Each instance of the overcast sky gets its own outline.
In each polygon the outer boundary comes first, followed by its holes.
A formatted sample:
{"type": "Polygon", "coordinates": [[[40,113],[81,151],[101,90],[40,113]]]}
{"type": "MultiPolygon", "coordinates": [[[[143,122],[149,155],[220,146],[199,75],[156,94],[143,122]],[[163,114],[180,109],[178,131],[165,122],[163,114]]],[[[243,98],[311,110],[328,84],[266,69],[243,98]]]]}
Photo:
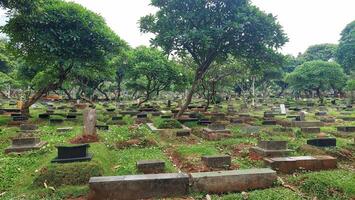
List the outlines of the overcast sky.
{"type": "MultiPolygon", "coordinates": [[[[346,25],[355,19],[355,0],[252,0],[253,4],[265,11],[273,14],[277,16],[279,21],[287,34],[290,40],[282,50],[285,53],[296,55],[300,52],[303,52],[309,45],[324,43],[337,43],[340,37],[340,33],[346,25]]],[[[72,0],[103,16],[106,20],[109,26],[122,38],[128,42],[131,46],[135,47],[141,45],[149,45],[149,41],[150,35],[140,33],[137,22],[141,16],[155,12],[155,8],[148,5],[151,0],[72,0]]]]}

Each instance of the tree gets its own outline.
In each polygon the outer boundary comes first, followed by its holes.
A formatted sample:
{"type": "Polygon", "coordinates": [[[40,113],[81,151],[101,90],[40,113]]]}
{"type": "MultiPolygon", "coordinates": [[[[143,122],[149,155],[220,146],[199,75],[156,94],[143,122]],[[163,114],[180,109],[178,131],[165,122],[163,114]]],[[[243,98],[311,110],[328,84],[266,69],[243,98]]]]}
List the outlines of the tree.
{"type": "Polygon", "coordinates": [[[354,103],[355,99],[355,80],[353,76],[353,79],[348,80],[347,85],[346,83],[346,88],[345,88],[350,94],[350,99],[351,103],[354,103]]]}
{"type": "Polygon", "coordinates": [[[169,90],[172,85],[177,83],[178,85],[180,79],[183,78],[182,75],[176,68],[177,67],[175,63],[167,59],[162,52],[155,48],[150,48],[142,46],[135,49],[129,60],[129,68],[127,76],[128,78],[127,82],[127,87],[136,91],[137,92],[139,91],[145,94],[143,96],[144,99],[139,103],[141,104],[151,99],[152,96],[157,95],[162,91],[169,90]]]}
{"type": "Polygon", "coordinates": [[[321,103],[323,103],[323,93],[332,90],[335,94],[337,90],[338,91],[342,90],[345,85],[346,81],[346,76],[343,71],[342,67],[338,64],[334,62],[316,61],[311,61],[303,64],[299,66],[291,73],[286,77],[286,82],[289,84],[290,88],[297,92],[305,92],[310,94],[315,91],[320,100],[321,103]]]}
{"type": "Polygon", "coordinates": [[[161,47],[165,52],[169,53],[173,52],[181,56],[188,54],[191,56],[198,67],[196,68],[193,82],[185,102],[177,116],[178,117],[186,110],[192,99],[198,83],[214,61],[226,58],[228,54],[238,57],[252,57],[269,49],[277,49],[285,43],[287,39],[280,26],[276,21],[275,17],[270,14],[266,14],[253,5],[247,0],[191,0],[187,1],[175,0],[152,0],[150,4],[160,9],[155,15],[148,15],[141,18],[140,23],[141,31],[145,33],[149,32],[155,34],[155,38],[151,41],[153,45],[161,47]]]}
{"type": "Polygon", "coordinates": [[[341,38],[339,42],[339,45],[336,56],[337,62],[342,65],[346,73],[350,75],[351,71],[355,71],[355,21],[354,21],[350,23],[349,23],[342,32],[341,34],[341,38]]]}
{"type": "Polygon", "coordinates": [[[106,66],[105,63],[111,55],[119,53],[125,45],[105,23],[103,18],[75,3],[58,0],[45,0],[21,1],[7,0],[0,3],[3,8],[11,10],[8,13],[9,20],[2,30],[10,39],[9,43],[12,50],[18,55],[23,57],[26,63],[27,70],[33,73],[25,75],[30,81],[33,89],[36,91],[30,98],[26,100],[21,109],[22,113],[29,114],[29,107],[45,94],[60,88],[65,80],[75,71],[86,69],[99,69],[106,66]]]}
{"type": "Polygon", "coordinates": [[[316,44],[318,45],[313,45],[307,48],[307,49],[304,54],[301,55],[299,59],[303,60],[305,62],[309,61],[318,60],[326,61],[335,60],[337,48],[337,45],[335,44],[316,44]]]}
{"type": "Polygon", "coordinates": [[[211,66],[210,70],[207,71],[201,81],[201,85],[200,83],[198,87],[198,92],[206,99],[206,103],[205,110],[207,111],[208,108],[211,102],[213,104],[217,103],[216,98],[217,100],[217,92],[221,92],[226,88],[230,89],[233,88],[233,82],[231,78],[236,75],[240,73],[239,68],[239,63],[234,59],[230,57],[226,61],[217,63],[218,62],[214,62],[211,66]]]}

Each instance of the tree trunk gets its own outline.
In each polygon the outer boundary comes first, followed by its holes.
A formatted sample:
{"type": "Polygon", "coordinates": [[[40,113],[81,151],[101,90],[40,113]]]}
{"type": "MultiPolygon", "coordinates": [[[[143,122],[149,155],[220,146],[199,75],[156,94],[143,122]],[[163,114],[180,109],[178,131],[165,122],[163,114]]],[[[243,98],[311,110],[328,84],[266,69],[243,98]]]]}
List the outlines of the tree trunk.
{"type": "Polygon", "coordinates": [[[188,106],[191,102],[193,95],[196,89],[198,83],[200,79],[197,73],[195,77],[195,78],[192,84],[191,89],[190,89],[186,98],[186,100],[182,107],[181,108],[176,116],[176,118],[179,118],[185,111],[188,107],[188,106]]]}
{"type": "Polygon", "coordinates": [[[0,95],[4,97],[6,99],[8,99],[8,97],[4,92],[0,91],[0,95]]]}
{"type": "Polygon", "coordinates": [[[62,88],[63,92],[67,95],[68,100],[72,100],[73,99],[69,91],[65,89],[62,88]]]}
{"type": "Polygon", "coordinates": [[[47,87],[42,89],[36,92],[34,95],[24,102],[20,110],[22,114],[22,115],[29,116],[30,114],[29,110],[30,106],[31,106],[45,94],[50,90],[50,86],[47,87]]]}
{"type": "Polygon", "coordinates": [[[252,106],[255,106],[255,76],[253,76],[252,79],[252,106]]]}
{"type": "Polygon", "coordinates": [[[105,96],[105,100],[108,101],[110,100],[106,92],[102,91],[99,87],[97,89],[99,92],[105,96]]]}

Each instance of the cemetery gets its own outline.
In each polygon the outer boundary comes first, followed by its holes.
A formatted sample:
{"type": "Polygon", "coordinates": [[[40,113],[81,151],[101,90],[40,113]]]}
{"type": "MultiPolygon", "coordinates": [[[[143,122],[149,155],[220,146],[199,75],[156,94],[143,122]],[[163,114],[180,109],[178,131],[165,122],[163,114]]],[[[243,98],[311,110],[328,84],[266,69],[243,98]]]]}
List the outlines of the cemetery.
{"type": "MultiPolygon", "coordinates": [[[[347,24],[339,34],[338,44],[308,44],[308,48],[296,56],[285,53],[283,47],[290,39],[278,18],[255,5],[255,1],[146,0],[155,12],[141,14],[137,24],[139,33],[150,36],[149,45],[132,45],[109,26],[107,16],[92,11],[88,4],[63,0],[29,1],[5,0],[0,2],[3,20],[0,31],[0,200],[138,200],[142,199],[197,200],[355,200],[355,61],[355,20],[347,24]]],[[[131,3],[119,1],[116,5],[127,5],[131,3]]],[[[105,4],[91,1],[96,6],[105,4]]]]}

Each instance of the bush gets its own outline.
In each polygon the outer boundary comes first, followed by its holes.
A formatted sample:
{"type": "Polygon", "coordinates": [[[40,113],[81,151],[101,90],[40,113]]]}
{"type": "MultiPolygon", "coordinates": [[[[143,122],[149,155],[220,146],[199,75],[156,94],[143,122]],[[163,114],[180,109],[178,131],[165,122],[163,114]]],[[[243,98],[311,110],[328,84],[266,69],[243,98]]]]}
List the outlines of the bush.
{"type": "Polygon", "coordinates": [[[182,128],[182,126],[180,122],[174,119],[165,119],[167,120],[162,120],[158,122],[157,127],[159,129],[178,129],[182,128]]]}
{"type": "Polygon", "coordinates": [[[52,186],[56,187],[66,185],[84,185],[88,183],[90,177],[97,176],[102,176],[103,170],[101,166],[94,162],[75,162],[77,163],[59,164],[52,164],[48,166],[41,169],[38,176],[35,179],[33,185],[39,187],[43,187],[45,182],[48,186],[52,186]]]}

